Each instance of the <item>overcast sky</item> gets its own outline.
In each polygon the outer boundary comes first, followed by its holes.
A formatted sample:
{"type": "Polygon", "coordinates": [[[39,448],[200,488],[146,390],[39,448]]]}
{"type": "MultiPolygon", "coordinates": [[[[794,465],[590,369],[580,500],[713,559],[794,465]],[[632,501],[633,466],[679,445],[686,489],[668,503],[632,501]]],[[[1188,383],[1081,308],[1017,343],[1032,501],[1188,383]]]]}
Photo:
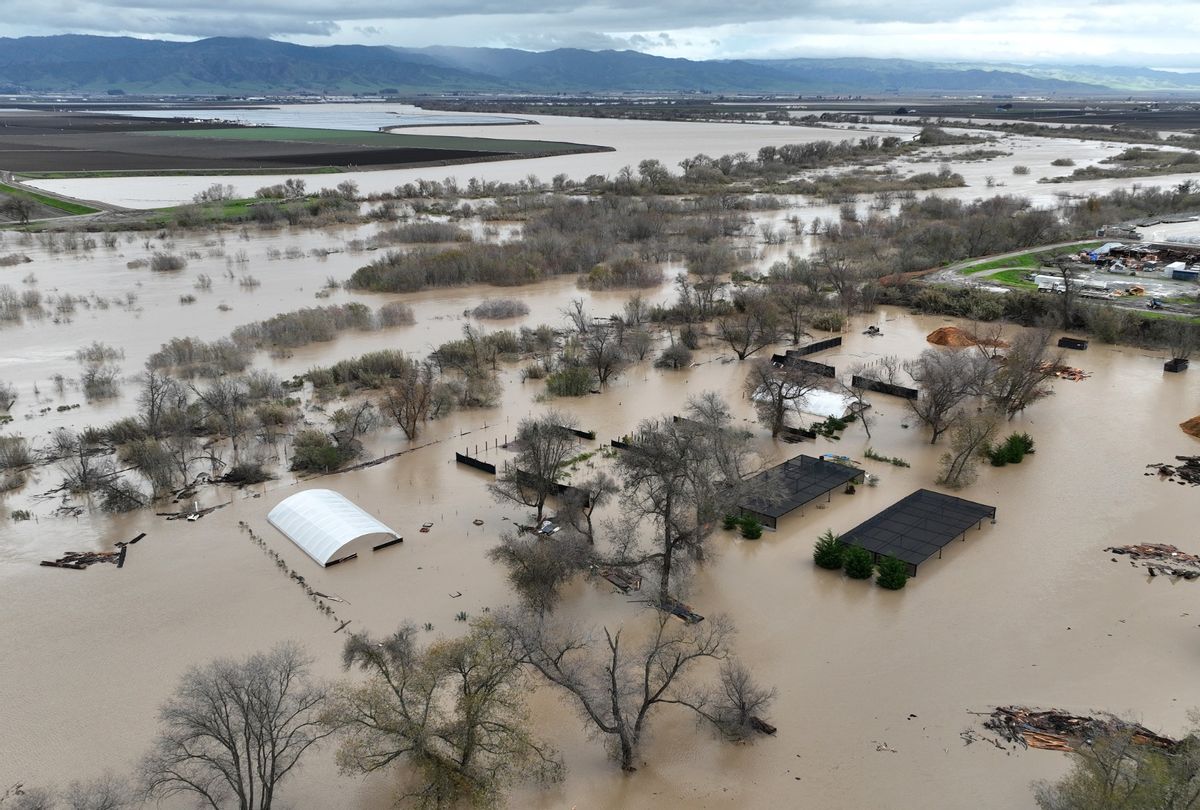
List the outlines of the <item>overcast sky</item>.
{"type": "Polygon", "coordinates": [[[1200,67],[1200,0],[1130,2],[1126,0],[906,0],[601,0],[582,4],[559,0],[190,0],[0,0],[0,34],[8,36],[70,32],[182,39],[221,35],[272,37],[304,44],[447,45],[510,47],[539,50],[561,47],[634,49],[659,55],[699,59],[810,56],[870,56],[926,59],[1100,63],[1176,67],[1200,67]]]}

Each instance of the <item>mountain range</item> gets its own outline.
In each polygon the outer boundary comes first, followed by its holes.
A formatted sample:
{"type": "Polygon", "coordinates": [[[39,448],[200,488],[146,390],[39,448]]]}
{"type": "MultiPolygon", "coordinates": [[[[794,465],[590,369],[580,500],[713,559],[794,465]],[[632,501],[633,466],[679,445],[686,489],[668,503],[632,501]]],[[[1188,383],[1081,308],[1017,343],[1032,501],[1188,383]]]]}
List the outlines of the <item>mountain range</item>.
{"type": "Polygon", "coordinates": [[[407,48],[347,45],[311,47],[270,40],[218,37],[189,42],[77,35],[0,38],[0,93],[30,92],[233,95],[312,93],[340,94],[499,93],[589,93],[840,94],[868,95],[945,93],[1087,95],[1127,91],[1183,92],[1200,89],[1200,75],[1132,68],[972,64],[862,58],[699,61],[655,56],[633,51],[562,49],[540,52],[511,49],[448,47],[407,48]]]}

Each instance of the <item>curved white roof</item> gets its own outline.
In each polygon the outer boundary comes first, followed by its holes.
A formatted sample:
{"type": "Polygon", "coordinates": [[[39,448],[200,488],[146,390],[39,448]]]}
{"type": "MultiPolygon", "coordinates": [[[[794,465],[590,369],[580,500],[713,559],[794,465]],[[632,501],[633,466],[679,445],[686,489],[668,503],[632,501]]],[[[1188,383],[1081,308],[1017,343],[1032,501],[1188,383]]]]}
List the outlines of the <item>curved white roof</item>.
{"type": "Polygon", "coordinates": [[[267,515],[268,521],[290,539],[321,566],[326,566],[342,557],[341,551],[354,540],[367,535],[384,534],[399,538],[397,533],[337,492],[325,489],[310,489],[293,494],[276,505],[267,515]]]}

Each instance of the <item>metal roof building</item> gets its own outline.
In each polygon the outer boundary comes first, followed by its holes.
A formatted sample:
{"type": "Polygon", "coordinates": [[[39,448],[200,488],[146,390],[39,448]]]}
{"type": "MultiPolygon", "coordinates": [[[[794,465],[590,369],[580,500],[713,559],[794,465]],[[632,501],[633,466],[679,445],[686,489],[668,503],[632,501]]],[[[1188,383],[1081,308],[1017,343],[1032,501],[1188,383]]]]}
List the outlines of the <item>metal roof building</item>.
{"type": "Polygon", "coordinates": [[[324,567],[357,556],[357,550],[349,548],[360,538],[376,535],[385,535],[389,537],[376,548],[403,540],[396,532],[339,493],[326,489],[310,489],[293,494],[276,505],[267,515],[267,520],[320,565],[324,567]]]}

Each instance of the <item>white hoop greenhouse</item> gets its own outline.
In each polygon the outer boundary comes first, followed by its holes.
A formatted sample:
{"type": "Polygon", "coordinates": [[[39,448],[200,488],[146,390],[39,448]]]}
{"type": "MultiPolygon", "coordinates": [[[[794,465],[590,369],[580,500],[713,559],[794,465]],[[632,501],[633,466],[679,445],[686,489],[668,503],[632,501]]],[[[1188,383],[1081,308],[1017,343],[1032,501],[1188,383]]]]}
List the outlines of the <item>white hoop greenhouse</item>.
{"type": "Polygon", "coordinates": [[[294,494],[277,504],[267,515],[268,521],[292,541],[321,566],[327,566],[356,555],[357,551],[349,548],[356,540],[373,535],[386,535],[391,539],[380,545],[385,545],[403,540],[396,532],[339,493],[325,489],[311,489],[294,494]]]}

